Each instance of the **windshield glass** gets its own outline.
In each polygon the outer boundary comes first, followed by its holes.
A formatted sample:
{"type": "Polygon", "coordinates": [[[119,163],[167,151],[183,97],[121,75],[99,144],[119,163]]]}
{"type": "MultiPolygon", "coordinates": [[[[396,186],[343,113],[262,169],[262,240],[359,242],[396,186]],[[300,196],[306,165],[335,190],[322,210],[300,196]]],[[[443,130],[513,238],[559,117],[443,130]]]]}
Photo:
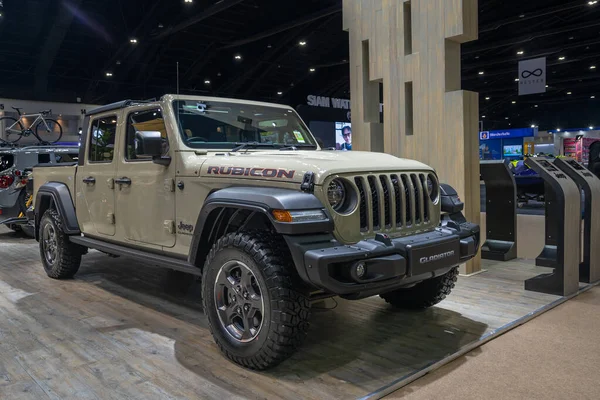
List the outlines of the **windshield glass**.
{"type": "Polygon", "coordinates": [[[176,100],[173,105],[178,118],[180,133],[186,145],[192,148],[207,149],[232,149],[246,143],[250,143],[260,148],[281,148],[294,146],[300,149],[316,149],[315,140],[293,110],[289,109],[256,105],[209,101],[205,102],[186,100],[176,100]]]}

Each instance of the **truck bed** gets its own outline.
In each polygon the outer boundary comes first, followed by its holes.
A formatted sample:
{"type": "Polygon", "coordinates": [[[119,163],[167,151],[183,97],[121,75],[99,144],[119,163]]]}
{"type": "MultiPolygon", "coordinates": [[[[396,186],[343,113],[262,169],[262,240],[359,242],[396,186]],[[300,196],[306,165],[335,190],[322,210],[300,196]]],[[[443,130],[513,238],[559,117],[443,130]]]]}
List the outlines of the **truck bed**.
{"type": "Polygon", "coordinates": [[[35,205],[35,194],[37,194],[39,188],[44,184],[50,182],[58,182],[66,184],[73,197],[75,194],[75,176],[77,168],[77,163],[63,163],[65,164],[38,165],[33,168],[34,196],[34,207],[35,205]]]}

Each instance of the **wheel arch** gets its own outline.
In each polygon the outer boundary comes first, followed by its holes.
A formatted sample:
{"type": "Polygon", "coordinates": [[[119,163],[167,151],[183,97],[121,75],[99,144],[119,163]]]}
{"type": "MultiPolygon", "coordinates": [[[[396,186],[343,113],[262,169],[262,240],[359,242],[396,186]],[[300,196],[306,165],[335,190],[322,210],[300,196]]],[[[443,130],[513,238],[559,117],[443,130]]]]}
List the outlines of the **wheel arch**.
{"type": "Polygon", "coordinates": [[[327,210],[317,198],[312,194],[286,189],[242,187],[233,187],[215,191],[208,196],[200,212],[195,227],[189,255],[189,262],[193,265],[202,268],[205,259],[216,240],[226,234],[235,231],[264,229],[284,235],[297,235],[328,232],[333,232],[333,221],[327,210]],[[272,213],[273,210],[305,210],[307,209],[322,209],[328,218],[324,221],[296,223],[282,223],[275,220],[272,213]]]}
{"type": "Polygon", "coordinates": [[[51,208],[56,209],[63,223],[63,229],[65,233],[70,235],[75,234],[79,234],[80,232],[75,209],[69,188],[64,183],[56,182],[49,182],[42,185],[38,190],[36,194],[36,199],[34,211],[35,223],[35,238],[39,241],[39,226],[41,218],[46,211],[51,208]]]}

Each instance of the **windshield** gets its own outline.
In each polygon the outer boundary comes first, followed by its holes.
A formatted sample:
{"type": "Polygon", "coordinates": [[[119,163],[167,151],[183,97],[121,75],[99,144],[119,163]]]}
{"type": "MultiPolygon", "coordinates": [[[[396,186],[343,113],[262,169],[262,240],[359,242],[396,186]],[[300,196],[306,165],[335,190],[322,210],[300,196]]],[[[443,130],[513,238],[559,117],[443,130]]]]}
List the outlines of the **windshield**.
{"type": "Polygon", "coordinates": [[[313,137],[294,111],[290,109],[256,105],[209,101],[205,102],[186,100],[176,100],[173,105],[178,118],[180,133],[186,145],[192,148],[211,149],[232,149],[246,143],[251,143],[257,147],[275,148],[296,147],[300,149],[316,149],[316,143],[313,137]]]}

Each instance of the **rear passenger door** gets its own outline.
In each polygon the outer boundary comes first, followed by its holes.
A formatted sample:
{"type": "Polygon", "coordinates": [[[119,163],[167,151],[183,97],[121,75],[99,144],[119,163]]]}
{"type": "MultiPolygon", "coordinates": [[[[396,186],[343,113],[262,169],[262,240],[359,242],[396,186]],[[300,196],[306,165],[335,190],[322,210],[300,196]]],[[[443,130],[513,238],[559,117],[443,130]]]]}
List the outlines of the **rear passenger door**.
{"type": "Polygon", "coordinates": [[[78,210],[85,210],[88,212],[78,212],[78,219],[84,233],[99,236],[115,236],[115,200],[114,179],[116,171],[116,148],[119,119],[118,114],[108,114],[93,117],[90,121],[86,141],[86,153],[83,161],[78,167],[76,177],[77,181],[75,186],[77,191],[76,204],[78,210]]]}

